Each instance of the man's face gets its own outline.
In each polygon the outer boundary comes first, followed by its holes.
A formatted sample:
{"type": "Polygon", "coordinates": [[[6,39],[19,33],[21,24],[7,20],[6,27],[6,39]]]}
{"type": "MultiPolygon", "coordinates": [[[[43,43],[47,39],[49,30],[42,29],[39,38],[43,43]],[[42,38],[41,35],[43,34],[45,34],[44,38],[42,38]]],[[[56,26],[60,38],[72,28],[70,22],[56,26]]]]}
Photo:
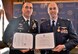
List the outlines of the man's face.
{"type": "Polygon", "coordinates": [[[52,19],[55,18],[57,18],[58,12],[58,8],[56,3],[54,2],[53,2],[49,4],[48,7],[48,13],[52,19]]]}
{"type": "Polygon", "coordinates": [[[22,14],[27,18],[29,18],[32,14],[33,10],[33,6],[32,3],[24,3],[23,7],[22,8],[22,14]]]}

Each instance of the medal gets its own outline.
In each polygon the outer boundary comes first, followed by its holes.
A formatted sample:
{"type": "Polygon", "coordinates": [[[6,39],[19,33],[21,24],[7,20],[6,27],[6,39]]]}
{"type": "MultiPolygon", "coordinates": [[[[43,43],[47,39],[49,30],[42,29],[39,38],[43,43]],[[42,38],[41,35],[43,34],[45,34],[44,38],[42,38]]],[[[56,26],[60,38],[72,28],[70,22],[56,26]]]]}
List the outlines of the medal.
{"type": "Polygon", "coordinates": [[[60,32],[60,27],[58,27],[57,31],[60,32]]]}

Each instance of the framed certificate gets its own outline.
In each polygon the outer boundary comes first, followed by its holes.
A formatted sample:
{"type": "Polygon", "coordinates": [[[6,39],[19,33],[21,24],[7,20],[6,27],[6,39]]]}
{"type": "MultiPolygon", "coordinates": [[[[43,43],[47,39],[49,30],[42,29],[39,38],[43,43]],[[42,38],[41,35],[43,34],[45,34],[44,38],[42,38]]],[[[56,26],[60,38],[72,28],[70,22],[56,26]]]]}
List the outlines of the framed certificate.
{"type": "Polygon", "coordinates": [[[51,49],[55,47],[54,38],[54,33],[44,33],[42,34],[37,34],[35,40],[35,48],[38,49],[51,49]]]}
{"type": "Polygon", "coordinates": [[[51,49],[55,47],[54,38],[54,33],[48,33],[36,34],[36,36],[32,35],[34,34],[26,33],[15,33],[13,39],[13,46],[12,44],[13,48],[18,49],[51,49]]]}
{"type": "Polygon", "coordinates": [[[20,49],[32,49],[33,47],[33,35],[28,33],[15,33],[13,39],[13,48],[20,49]]]}

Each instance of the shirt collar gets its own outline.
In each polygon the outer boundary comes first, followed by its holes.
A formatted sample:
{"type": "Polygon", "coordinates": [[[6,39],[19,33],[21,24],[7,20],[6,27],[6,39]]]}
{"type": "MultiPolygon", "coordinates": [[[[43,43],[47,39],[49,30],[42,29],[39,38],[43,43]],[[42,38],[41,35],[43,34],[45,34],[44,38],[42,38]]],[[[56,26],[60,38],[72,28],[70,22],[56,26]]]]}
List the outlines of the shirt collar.
{"type": "MultiPolygon", "coordinates": [[[[55,19],[54,22],[55,20],[54,25],[56,25],[57,21],[58,18],[55,19]]],[[[52,26],[52,22],[53,20],[50,18],[50,23],[52,26]]]]}
{"type": "Polygon", "coordinates": [[[22,15],[25,21],[29,20],[28,24],[30,25],[30,18],[28,19],[24,16],[22,15]]]}
{"type": "Polygon", "coordinates": [[[24,15],[23,17],[25,21],[29,20],[30,23],[30,17],[28,20],[24,15]]]}

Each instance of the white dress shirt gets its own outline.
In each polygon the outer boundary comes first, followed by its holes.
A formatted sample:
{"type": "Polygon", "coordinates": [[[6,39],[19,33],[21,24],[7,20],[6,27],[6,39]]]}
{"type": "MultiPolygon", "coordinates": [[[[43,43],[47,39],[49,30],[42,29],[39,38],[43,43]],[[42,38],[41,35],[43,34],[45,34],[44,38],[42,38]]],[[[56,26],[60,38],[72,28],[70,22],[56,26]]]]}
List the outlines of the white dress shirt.
{"type": "Polygon", "coordinates": [[[26,18],[25,16],[22,17],[26,20],[25,21],[29,20],[28,23],[29,26],[30,24],[30,18],[26,18]]]}
{"type": "Polygon", "coordinates": [[[52,27],[52,21],[55,21],[54,24],[56,27],[57,19],[53,20],[50,18],[50,24],[52,27]]]}

